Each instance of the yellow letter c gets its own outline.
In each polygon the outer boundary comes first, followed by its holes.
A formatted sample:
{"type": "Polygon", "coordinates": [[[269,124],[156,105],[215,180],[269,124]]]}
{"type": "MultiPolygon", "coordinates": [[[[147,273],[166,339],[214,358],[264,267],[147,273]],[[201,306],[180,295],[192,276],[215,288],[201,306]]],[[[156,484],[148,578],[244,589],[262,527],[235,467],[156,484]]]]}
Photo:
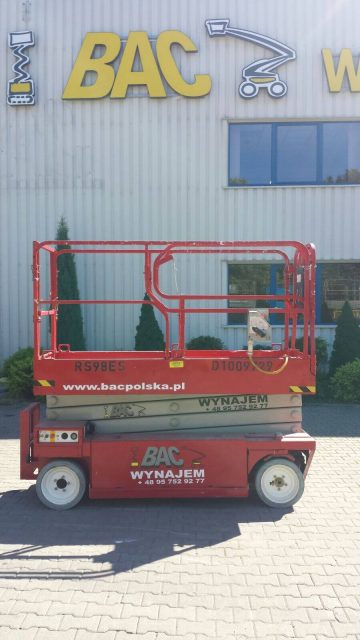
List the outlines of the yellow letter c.
{"type": "Polygon", "coordinates": [[[171,45],[178,44],[187,52],[197,52],[197,48],[190,38],[182,32],[174,30],[168,30],[160,33],[157,40],[156,47],[157,56],[161,69],[166,81],[173,90],[186,97],[199,97],[209,94],[211,87],[211,77],[207,74],[195,74],[193,83],[188,83],[184,80],[179,71],[171,52],[171,45]]]}

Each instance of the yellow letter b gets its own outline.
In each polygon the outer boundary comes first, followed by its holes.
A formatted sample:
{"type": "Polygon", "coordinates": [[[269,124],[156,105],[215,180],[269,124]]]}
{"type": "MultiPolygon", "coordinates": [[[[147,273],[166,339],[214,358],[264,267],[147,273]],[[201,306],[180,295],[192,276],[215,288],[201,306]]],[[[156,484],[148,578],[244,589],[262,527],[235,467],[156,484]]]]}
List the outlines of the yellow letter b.
{"type": "Polygon", "coordinates": [[[88,99],[101,98],[109,94],[112,88],[114,82],[115,76],[114,70],[110,63],[113,62],[119,53],[121,44],[120,38],[117,34],[108,32],[91,32],[86,35],[63,94],[63,99],[88,99]],[[96,78],[94,83],[90,85],[83,85],[86,73],[92,71],[96,73],[96,78]],[[101,57],[92,57],[96,46],[101,46],[105,47],[105,51],[101,57]]]}

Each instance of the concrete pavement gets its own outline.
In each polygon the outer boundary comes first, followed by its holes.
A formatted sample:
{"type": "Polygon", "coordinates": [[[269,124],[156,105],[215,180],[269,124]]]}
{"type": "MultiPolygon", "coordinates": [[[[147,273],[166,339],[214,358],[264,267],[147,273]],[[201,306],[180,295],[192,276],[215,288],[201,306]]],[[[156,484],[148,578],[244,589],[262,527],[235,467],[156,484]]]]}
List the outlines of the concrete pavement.
{"type": "Polygon", "coordinates": [[[246,639],[250,638],[322,640],[332,638],[359,640],[360,631],[360,406],[321,405],[313,404],[304,408],[304,425],[317,439],[318,447],[302,499],[293,509],[274,510],[264,506],[254,498],[249,500],[143,501],[85,501],[69,512],[56,512],[46,509],[37,500],[33,483],[18,480],[17,406],[0,406],[0,640],[169,640],[246,639]]]}

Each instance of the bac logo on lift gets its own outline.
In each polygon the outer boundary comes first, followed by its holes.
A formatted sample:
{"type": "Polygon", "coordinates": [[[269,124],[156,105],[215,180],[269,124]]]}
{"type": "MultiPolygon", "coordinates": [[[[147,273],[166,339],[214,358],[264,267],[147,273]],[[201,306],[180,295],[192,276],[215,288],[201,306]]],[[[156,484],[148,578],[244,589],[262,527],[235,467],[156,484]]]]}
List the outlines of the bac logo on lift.
{"type": "Polygon", "coordinates": [[[160,465],[180,467],[184,465],[184,460],[179,457],[180,452],[178,448],[174,446],[167,447],[161,446],[159,447],[151,446],[147,448],[147,449],[141,463],[141,467],[159,467],[160,465]]]}
{"type": "Polygon", "coordinates": [[[197,467],[202,464],[205,457],[204,453],[184,446],[183,454],[180,451],[176,446],[171,446],[167,447],[163,446],[148,446],[142,458],[142,460],[138,453],[138,449],[134,448],[132,452],[132,460],[130,466],[133,467],[152,467],[157,468],[163,465],[167,467],[175,466],[176,467],[182,467],[186,464],[192,467],[197,467]],[[186,462],[182,455],[185,455],[187,459],[186,462]]]}

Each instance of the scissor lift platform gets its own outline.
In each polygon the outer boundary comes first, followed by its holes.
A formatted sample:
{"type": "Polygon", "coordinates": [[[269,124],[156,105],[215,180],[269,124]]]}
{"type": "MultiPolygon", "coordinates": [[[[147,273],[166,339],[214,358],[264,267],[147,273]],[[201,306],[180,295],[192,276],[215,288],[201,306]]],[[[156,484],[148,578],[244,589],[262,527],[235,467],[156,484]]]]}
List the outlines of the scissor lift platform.
{"type": "Polygon", "coordinates": [[[315,253],[314,246],[293,242],[76,242],[34,242],[34,394],[47,396],[47,420],[40,420],[39,405],[33,404],[21,414],[21,478],[37,478],[37,492],[43,503],[55,509],[67,509],[78,503],[88,487],[90,497],[196,497],[246,496],[253,481],[260,499],[272,506],[290,506],[300,498],[315,448],[315,441],[302,430],[301,395],[315,393],[315,339],[314,335],[315,253]],[[67,304],[151,304],[163,318],[165,327],[164,351],[72,351],[70,344],[57,344],[57,319],[59,306],[67,304]],[[282,294],[203,295],[168,293],[162,290],[160,272],[164,265],[182,254],[193,255],[217,255],[224,259],[269,256],[283,264],[284,285],[282,294]],[[144,288],[149,300],[62,300],[58,294],[58,259],[62,254],[94,254],[137,254],[144,258],[144,288]],[[266,345],[256,352],[249,349],[192,351],[185,347],[186,323],[192,313],[249,313],[249,305],[258,306],[260,301],[271,317],[281,313],[284,323],[284,338],[280,345],[266,345]],[[50,267],[50,293],[46,296],[41,295],[40,255],[48,254],[50,267]],[[50,319],[50,348],[41,349],[41,321],[50,319]],[[175,343],[170,338],[172,316],[178,320],[175,343]],[[298,349],[299,326],[304,334],[302,349],[298,349]]]}

